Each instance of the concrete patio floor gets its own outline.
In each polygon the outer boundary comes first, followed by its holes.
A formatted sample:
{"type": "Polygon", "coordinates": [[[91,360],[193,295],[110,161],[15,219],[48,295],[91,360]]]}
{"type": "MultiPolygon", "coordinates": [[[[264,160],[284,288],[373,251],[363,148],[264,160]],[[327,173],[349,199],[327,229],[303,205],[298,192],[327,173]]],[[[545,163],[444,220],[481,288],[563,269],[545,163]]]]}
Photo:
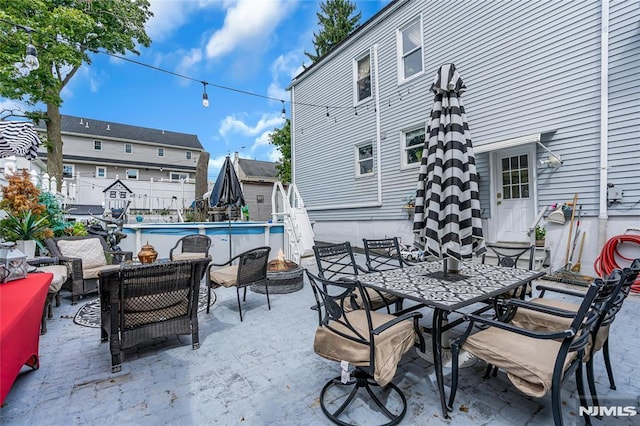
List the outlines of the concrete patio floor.
{"type": "MultiPolygon", "coordinates": [[[[0,413],[0,423],[8,425],[166,424],[185,425],[215,424],[230,425],[325,425],[330,423],[320,409],[318,398],[324,384],[339,373],[339,364],[323,359],[313,352],[313,338],[318,314],[309,307],[316,302],[306,279],[304,288],[296,293],[271,295],[272,309],[268,311],[265,295],[248,292],[243,308],[244,322],[240,322],[234,289],[217,289],[217,300],[210,314],[199,313],[200,349],[192,350],[190,336],[160,339],[125,354],[121,373],[111,374],[109,344],[100,342],[100,329],[78,326],[72,320],[76,312],[90,297],[73,306],[63,297],[62,306],[54,309],[54,318],[48,321],[48,333],[40,337],[40,369],[33,371],[25,367],[13,386],[0,413]]],[[[482,379],[485,366],[482,362],[461,370],[459,391],[450,421],[443,418],[433,381],[432,366],[411,351],[404,357],[393,381],[406,393],[408,410],[402,425],[552,425],[550,396],[538,399],[527,397],[518,392],[501,372],[496,378],[482,379]]],[[[640,342],[639,312],[640,296],[631,294],[614,324],[610,340],[617,391],[610,391],[601,353],[596,358],[596,377],[601,398],[612,398],[624,405],[637,400],[640,393],[640,375],[638,357],[640,342]]],[[[573,379],[564,385],[562,396],[565,425],[584,424],[578,410],[576,386],[573,379]]],[[[371,425],[380,421],[364,403],[354,403],[349,418],[354,424],[371,425]]],[[[595,425],[637,425],[639,416],[593,419],[595,425]]],[[[315,262],[311,259],[302,264],[315,271],[315,262]]],[[[430,323],[430,312],[424,309],[425,321],[430,323]]]]}

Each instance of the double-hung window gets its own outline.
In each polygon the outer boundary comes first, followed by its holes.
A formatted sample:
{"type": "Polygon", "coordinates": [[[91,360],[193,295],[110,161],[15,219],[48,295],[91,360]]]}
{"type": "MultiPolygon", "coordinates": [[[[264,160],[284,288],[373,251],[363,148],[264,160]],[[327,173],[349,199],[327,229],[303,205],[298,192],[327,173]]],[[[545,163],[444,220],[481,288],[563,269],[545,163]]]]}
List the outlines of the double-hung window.
{"type": "Polygon", "coordinates": [[[422,157],[425,139],[425,127],[421,127],[412,130],[406,131],[402,133],[402,147],[403,151],[402,156],[402,160],[403,166],[420,165],[422,157]]]}
{"type": "Polygon", "coordinates": [[[132,154],[133,152],[133,145],[128,143],[127,142],[124,146],[124,152],[128,154],[132,154]]]}
{"type": "Polygon", "coordinates": [[[373,174],[374,161],[373,154],[373,143],[370,142],[368,143],[356,146],[356,176],[365,176],[373,174]]]}
{"type": "Polygon", "coordinates": [[[96,177],[99,178],[106,178],[107,176],[107,171],[106,167],[101,166],[97,166],[96,169],[96,177]]]}
{"type": "Polygon", "coordinates": [[[136,180],[138,179],[138,169],[127,169],[126,171],[126,175],[127,179],[136,180]]]}
{"type": "Polygon", "coordinates": [[[423,71],[423,49],[422,22],[420,17],[401,28],[397,32],[398,50],[398,73],[400,82],[417,75],[423,71]]]}
{"type": "Polygon", "coordinates": [[[63,178],[73,178],[74,176],[74,165],[70,164],[63,164],[63,178]]]}
{"type": "Polygon", "coordinates": [[[157,156],[159,157],[163,157],[165,156],[165,152],[164,148],[159,148],[161,147],[157,148],[157,156]]]}
{"type": "Polygon", "coordinates": [[[94,145],[94,150],[99,151],[103,150],[102,149],[102,141],[98,140],[95,140],[93,141],[94,145]]]}
{"type": "Polygon", "coordinates": [[[370,53],[364,55],[354,61],[355,91],[355,103],[356,105],[371,97],[371,68],[370,53]]]}

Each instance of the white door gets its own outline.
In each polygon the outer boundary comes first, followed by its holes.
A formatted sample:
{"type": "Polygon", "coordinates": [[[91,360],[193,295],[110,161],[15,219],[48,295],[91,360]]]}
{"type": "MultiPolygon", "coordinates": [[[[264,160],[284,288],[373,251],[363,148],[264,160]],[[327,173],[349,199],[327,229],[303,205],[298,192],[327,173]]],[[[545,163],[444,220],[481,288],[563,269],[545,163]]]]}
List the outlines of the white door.
{"type": "Polygon", "coordinates": [[[527,234],[528,228],[535,218],[535,206],[532,164],[535,160],[535,150],[528,147],[521,147],[517,149],[501,150],[496,152],[494,190],[496,201],[495,229],[496,241],[503,242],[529,242],[527,234]]]}

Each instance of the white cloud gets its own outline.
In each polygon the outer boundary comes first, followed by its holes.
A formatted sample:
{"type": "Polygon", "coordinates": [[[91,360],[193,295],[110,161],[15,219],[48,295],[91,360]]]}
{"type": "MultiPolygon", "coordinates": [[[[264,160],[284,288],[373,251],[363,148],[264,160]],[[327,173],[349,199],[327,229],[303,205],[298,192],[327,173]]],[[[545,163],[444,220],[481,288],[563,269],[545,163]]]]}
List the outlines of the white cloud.
{"type": "Polygon", "coordinates": [[[219,133],[224,137],[234,133],[244,136],[254,136],[259,135],[267,129],[270,131],[274,128],[282,125],[282,118],[279,116],[273,116],[263,115],[255,125],[251,125],[234,116],[228,116],[223,119],[219,131],[219,133]]]}
{"type": "Polygon", "coordinates": [[[182,59],[176,68],[176,72],[187,75],[191,73],[190,72],[194,67],[196,65],[202,61],[202,50],[198,48],[192,48],[182,59]]]}
{"type": "Polygon", "coordinates": [[[209,40],[206,47],[206,57],[212,59],[221,57],[237,49],[244,48],[249,50],[269,38],[270,34],[274,31],[282,19],[296,6],[296,2],[276,0],[267,1],[261,0],[239,0],[235,3],[226,2],[226,15],[223,27],[214,33],[209,40]]]}
{"type": "Polygon", "coordinates": [[[168,38],[172,35],[173,31],[185,24],[188,20],[189,16],[193,11],[198,9],[199,5],[198,2],[182,1],[150,0],[150,8],[154,15],[146,24],[146,29],[147,33],[153,41],[158,41],[168,38]]]}
{"type": "Polygon", "coordinates": [[[226,155],[222,155],[214,158],[210,158],[208,165],[208,176],[209,180],[215,180],[218,175],[226,157],[226,155]]]}

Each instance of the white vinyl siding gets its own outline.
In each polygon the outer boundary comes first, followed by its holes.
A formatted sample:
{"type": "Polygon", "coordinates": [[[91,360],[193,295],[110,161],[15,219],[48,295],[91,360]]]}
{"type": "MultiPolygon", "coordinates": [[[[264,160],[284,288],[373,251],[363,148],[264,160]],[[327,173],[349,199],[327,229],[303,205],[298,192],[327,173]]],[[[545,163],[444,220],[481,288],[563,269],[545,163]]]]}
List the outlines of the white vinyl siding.
{"type": "Polygon", "coordinates": [[[397,33],[398,45],[398,70],[399,82],[403,82],[414,77],[423,72],[423,65],[424,61],[423,52],[423,43],[422,20],[420,16],[404,27],[399,29],[397,33]]]}

